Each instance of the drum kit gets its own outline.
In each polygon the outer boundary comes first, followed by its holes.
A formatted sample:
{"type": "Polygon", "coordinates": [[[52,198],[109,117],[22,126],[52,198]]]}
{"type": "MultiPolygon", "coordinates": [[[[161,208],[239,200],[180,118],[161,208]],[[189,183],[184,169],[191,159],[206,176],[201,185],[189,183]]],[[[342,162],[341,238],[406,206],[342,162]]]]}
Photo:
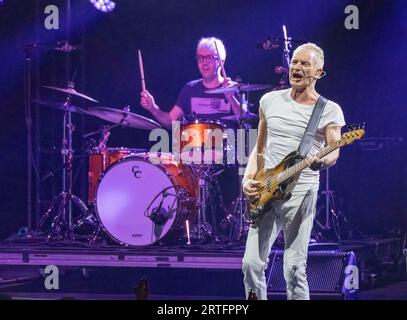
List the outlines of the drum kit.
{"type": "MultiPolygon", "coordinates": [[[[64,102],[58,102],[42,99],[34,99],[36,103],[63,111],[62,158],[62,192],[53,199],[48,209],[42,216],[37,225],[37,231],[46,235],[48,241],[55,240],[73,240],[78,238],[79,226],[90,225],[92,231],[85,237],[89,244],[94,245],[100,239],[114,242],[124,246],[143,246],[157,244],[170,244],[181,241],[185,244],[200,243],[207,240],[221,242],[218,230],[219,218],[214,210],[213,185],[221,192],[216,177],[225,170],[226,164],[202,164],[203,152],[198,153],[200,158],[188,163],[175,159],[172,153],[149,152],[145,149],[108,147],[107,142],[111,134],[111,130],[116,127],[127,127],[146,130],[161,128],[160,124],[150,119],[132,112],[128,107],[123,110],[98,106],[78,107],[71,103],[74,97],[90,102],[97,103],[98,101],[75,90],[74,83],[68,83],[67,87],[43,86],[45,88],[64,94],[64,102]],[[73,193],[72,184],[74,151],[72,145],[72,138],[75,127],[72,121],[72,112],[101,119],[111,124],[102,126],[100,130],[86,134],[84,138],[99,134],[101,139],[85,154],[89,161],[87,202],[73,193]],[[74,214],[73,206],[79,210],[79,214],[74,214]]],[[[217,121],[196,119],[181,122],[181,151],[187,145],[201,151],[208,133],[217,129],[224,133],[228,122],[234,122],[241,128],[251,128],[250,123],[259,117],[255,114],[247,112],[246,114],[227,116],[217,121]],[[196,134],[192,139],[183,139],[182,136],[192,128],[196,134]]],[[[227,224],[230,232],[225,239],[230,242],[243,240],[245,230],[244,219],[244,198],[241,191],[234,204],[233,212],[227,212],[221,223],[223,227],[227,224]]],[[[208,93],[240,93],[244,100],[244,92],[268,89],[272,86],[258,85],[239,84],[208,91],[208,93]]],[[[231,152],[235,152],[235,145],[226,142],[221,149],[212,148],[212,160],[222,160],[231,152]]]]}
{"type": "MultiPolygon", "coordinates": [[[[50,107],[63,112],[61,153],[62,157],[62,190],[51,202],[50,206],[37,223],[36,232],[46,235],[47,240],[77,240],[82,225],[90,226],[85,235],[86,241],[92,246],[100,240],[105,243],[109,241],[125,246],[141,246],[157,244],[170,244],[180,241],[184,244],[201,243],[207,239],[218,242],[221,234],[229,242],[238,243],[245,238],[248,226],[245,220],[246,204],[241,185],[245,162],[235,141],[231,142],[228,138],[229,130],[244,136],[244,141],[248,141],[249,130],[259,116],[248,111],[248,93],[254,91],[282,89],[286,87],[291,40],[283,25],[284,39],[280,41],[270,39],[260,47],[265,50],[277,47],[284,47],[282,67],[276,67],[275,72],[282,75],[279,87],[260,84],[247,84],[237,80],[233,85],[207,90],[208,94],[234,94],[240,98],[241,114],[225,116],[217,120],[205,120],[197,118],[182,121],[179,130],[180,159],[172,153],[152,152],[142,148],[110,147],[107,143],[113,128],[124,127],[146,130],[161,129],[161,125],[155,121],[130,111],[129,107],[119,109],[93,105],[81,107],[72,104],[73,98],[96,104],[97,100],[76,90],[74,82],[68,82],[65,87],[47,86],[42,87],[64,96],[63,101],[34,99],[27,93],[27,101],[50,107]],[[99,135],[99,139],[79,155],[73,150],[73,133],[75,126],[72,122],[72,113],[101,119],[109,123],[96,131],[85,134],[83,138],[99,135]],[[88,159],[88,192],[86,202],[73,193],[73,180],[74,158],[88,159]],[[238,181],[220,186],[219,182],[222,172],[238,168],[238,173],[233,175],[238,181]],[[238,195],[227,209],[223,202],[223,193],[237,187],[238,195]],[[208,134],[220,132],[221,147],[212,140],[218,138],[208,134]],[[205,149],[209,139],[211,149],[205,149]],[[74,206],[80,211],[74,215],[74,206]],[[191,146],[196,152],[190,152],[191,146]],[[209,165],[205,160],[211,160],[209,165]]],[[[139,49],[138,58],[142,91],[147,90],[141,53],[139,49]]],[[[251,153],[246,142],[243,147],[243,157],[251,153]]],[[[42,47],[47,48],[47,44],[33,44],[26,48],[42,47]]],[[[221,60],[222,77],[228,78],[221,60]]],[[[78,49],[70,44],[66,52],[78,49]]],[[[27,223],[31,225],[30,208],[27,223]]],[[[29,176],[31,163],[29,159],[29,176]]]]}

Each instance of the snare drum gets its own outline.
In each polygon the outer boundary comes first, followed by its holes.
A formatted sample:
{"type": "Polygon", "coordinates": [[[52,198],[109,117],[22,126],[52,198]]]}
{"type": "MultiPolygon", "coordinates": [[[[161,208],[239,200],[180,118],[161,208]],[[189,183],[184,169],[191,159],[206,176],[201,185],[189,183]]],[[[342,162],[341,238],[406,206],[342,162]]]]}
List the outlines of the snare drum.
{"type": "Polygon", "coordinates": [[[142,149],[125,148],[121,147],[119,148],[107,148],[104,152],[99,152],[95,151],[90,154],[89,165],[88,180],[89,178],[88,201],[90,204],[95,200],[96,188],[99,180],[102,174],[109,166],[113,164],[117,161],[124,158],[128,157],[128,156],[142,152],[146,151],[142,149]]]}
{"type": "Polygon", "coordinates": [[[196,200],[198,196],[198,183],[190,168],[186,166],[173,161],[173,157],[168,154],[161,154],[147,153],[143,156],[130,156],[115,163],[103,174],[97,187],[96,196],[96,214],[105,231],[116,241],[127,246],[141,246],[153,244],[159,241],[166,241],[181,236],[187,219],[191,224],[196,218],[196,200]]]}
{"type": "Polygon", "coordinates": [[[233,129],[228,129],[223,122],[215,120],[207,120],[197,119],[192,122],[182,124],[180,129],[181,133],[175,136],[180,137],[179,146],[180,144],[180,162],[187,164],[207,164],[205,165],[225,164],[230,163],[227,160],[228,156],[235,152],[234,144],[235,140],[233,129]]]}

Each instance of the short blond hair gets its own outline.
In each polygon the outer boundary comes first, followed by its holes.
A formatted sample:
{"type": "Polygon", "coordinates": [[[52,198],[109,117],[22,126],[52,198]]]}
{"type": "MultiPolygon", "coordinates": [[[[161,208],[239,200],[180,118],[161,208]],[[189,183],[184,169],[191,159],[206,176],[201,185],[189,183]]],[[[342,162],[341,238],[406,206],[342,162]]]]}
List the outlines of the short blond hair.
{"type": "Polygon", "coordinates": [[[321,68],[322,69],[324,65],[324,51],[320,47],[313,43],[308,42],[299,46],[294,50],[293,55],[293,57],[296,53],[297,52],[304,49],[312,50],[314,52],[317,59],[316,63],[316,67],[320,69],[321,68]]]}
{"type": "Polygon", "coordinates": [[[216,46],[217,46],[219,53],[220,59],[225,61],[226,57],[226,51],[225,47],[223,43],[220,39],[213,37],[207,37],[205,38],[201,38],[199,42],[198,43],[196,50],[200,48],[208,48],[212,50],[212,51],[216,53],[216,46]],[[216,41],[216,45],[215,47],[215,43],[216,41]]]}

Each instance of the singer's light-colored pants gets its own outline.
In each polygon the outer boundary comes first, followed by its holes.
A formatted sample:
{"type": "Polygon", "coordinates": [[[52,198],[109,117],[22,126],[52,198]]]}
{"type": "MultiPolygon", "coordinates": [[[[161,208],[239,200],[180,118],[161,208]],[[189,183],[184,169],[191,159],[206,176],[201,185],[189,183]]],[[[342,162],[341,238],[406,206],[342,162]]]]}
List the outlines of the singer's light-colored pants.
{"type": "Polygon", "coordinates": [[[287,299],[309,300],[309,291],[306,273],[306,266],[308,247],[316,209],[317,195],[317,191],[310,191],[305,195],[294,195],[287,201],[274,201],[272,207],[260,221],[250,227],[248,234],[242,268],[244,275],[244,282],[247,299],[250,288],[257,295],[258,299],[267,300],[267,292],[265,272],[268,262],[268,258],[273,244],[281,230],[283,230],[285,243],[284,254],[284,276],[287,287],[287,299]]]}

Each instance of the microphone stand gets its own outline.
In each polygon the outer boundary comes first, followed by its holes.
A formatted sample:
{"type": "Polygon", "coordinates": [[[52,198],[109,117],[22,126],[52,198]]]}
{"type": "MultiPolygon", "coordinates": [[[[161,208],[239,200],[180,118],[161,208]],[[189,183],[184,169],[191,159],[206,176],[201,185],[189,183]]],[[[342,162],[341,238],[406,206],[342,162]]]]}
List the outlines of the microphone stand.
{"type": "MultiPolygon", "coordinates": [[[[292,47],[291,43],[291,39],[292,38],[288,37],[286,27],[287,26],[283,25],[284,42],[283,59],[283,66],[287,69],[285,70],[289,70],[290,62],[290,48],[292,47]]],[[[288,73],[285,73],[284,71],[282,79],[283,79],[285,85],[286,84],[288,83],[288,73]]]]}
{"type": "Polygon", "coordinates": [[[26,237],[32,237],[33,233],[32,226],[32,162],[33,158],[32,137],[32,127],[31,104],[31,64],[32,66],[30,46],[25,46],[24,50],[25,52],[25,68],[24,77],[25,109],[25,113],[27,132],[27,232],[26,237]]]}

